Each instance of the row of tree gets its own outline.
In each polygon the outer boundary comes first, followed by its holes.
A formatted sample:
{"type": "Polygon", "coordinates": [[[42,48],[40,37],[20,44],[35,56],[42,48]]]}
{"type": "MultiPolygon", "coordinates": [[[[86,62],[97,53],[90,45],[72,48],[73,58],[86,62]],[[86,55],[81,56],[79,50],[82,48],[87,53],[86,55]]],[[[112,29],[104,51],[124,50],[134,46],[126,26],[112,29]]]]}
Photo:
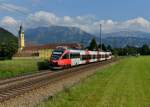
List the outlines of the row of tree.
{"type": "Polygon", "coordinates": [[[109,45],[107,46],[103,44],[102,43],[102,47],[99,43],[99,46],[96,42],[95,38],[93,38],[90,43],[90,44],[87,48],[90,50],[97,50],[102,48],[103,51],[110,51],[115,55],[123,56],[130,55],[150,55],[150,49],[148,45],[146,44],[145,44],[141,47],[136,47],[127,45],[126,47],[120,48],[113,48],[109,45]]]}
{"type": "Polygon", "coordinates": [[[114,48],[113,50],[113,54],[121,56],[132,55],[150,55],[150,49],[148,45],[146,44],[145,44],[141,47],[136,47],[127,45],[126,47],[122,48],[114,48]]]}
{"type": "MultiPolygon", "coordinates": [[[[102,48],[103,51],[110,51],[115,55],[123,56],[130,55],[139,55],[137,54],[144,55],[150,55],[150,50],[149,46],[145,44],[141,47],[137,47],[129,46],[127,45],[126,47],[122,48],[113,48],[109,45],[107,46],[103,44],[102,45],[101,47],[100,43],[98,46],[95,39],[93,38],[91,41],[90,45],[87,48],[90,50],[97,50],[102,48]]],[[[13,41],[10,41],[6,43],[2,42],[4,43],[0,43],[0,60],[7,59],[11,59],[13,55],[17,52],[18,46],[17,42],[12,40],[13,41]]]]}
{"type": "Polygon", "coordinates": [[[90,43],[90,45],[86,48],[89,50],[97,50],[102,48],[103,51],[112,51],[112,47],[110,45],[106,46],[104,45],[106,44],[100,44],[98,45],[95,39],[96,38],[93,38],[90,43]]]}

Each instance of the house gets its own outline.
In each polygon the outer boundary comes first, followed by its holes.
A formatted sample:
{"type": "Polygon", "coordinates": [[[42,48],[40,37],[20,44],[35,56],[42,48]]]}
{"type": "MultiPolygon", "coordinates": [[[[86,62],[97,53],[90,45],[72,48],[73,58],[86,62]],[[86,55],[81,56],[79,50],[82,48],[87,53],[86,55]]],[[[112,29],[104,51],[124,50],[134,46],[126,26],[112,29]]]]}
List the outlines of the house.
{"type": "Polygon", "coordinates": [[[12,57],[15,59],[22,58],[20,59],[25,58],[34,58],[32,57],[36,58],[49,59],[51,55],[52,51],[53,50],[58,46],[64,46],[68,48],[77,49],[81,49],[81,45],[77,43],[59,43],[49,44],[39,45],[35,45],[25,46],[24,33],[23,28],[24,27],[20,26],[18,41],[18,52],[12,57]]]}

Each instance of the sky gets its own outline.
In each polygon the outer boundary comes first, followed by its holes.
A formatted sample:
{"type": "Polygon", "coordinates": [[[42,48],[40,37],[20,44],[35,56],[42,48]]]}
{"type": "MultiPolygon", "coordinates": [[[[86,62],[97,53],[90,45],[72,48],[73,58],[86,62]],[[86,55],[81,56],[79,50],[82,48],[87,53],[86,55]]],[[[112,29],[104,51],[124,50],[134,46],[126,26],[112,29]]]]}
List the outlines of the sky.
{"type": "Polygon", "coordinates": [[[0,27],[3,27],[11,31],[12,33],[16,34],[20,24],[23,24],[25,30],[31,28],[35,28],[41,26],[49,26],[53,25],[66,26],[71,26],[78,27],[90,33],[98,33],[99,31],[99,25],[102,24],[102,31],[105,33],[114,32],[122,30],[138,30],[148,32],[150,32],[150,11],[149,13],[150,8],[149,3],[150,5],[150,0],[0,0],[0,27]]]}

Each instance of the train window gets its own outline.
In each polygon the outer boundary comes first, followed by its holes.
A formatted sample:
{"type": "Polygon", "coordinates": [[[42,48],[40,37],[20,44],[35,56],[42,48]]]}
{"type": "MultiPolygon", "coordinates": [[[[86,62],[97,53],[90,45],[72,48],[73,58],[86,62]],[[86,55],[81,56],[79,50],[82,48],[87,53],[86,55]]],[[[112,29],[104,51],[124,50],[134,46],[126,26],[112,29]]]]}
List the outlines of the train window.
{"type": "Polygon", "coordinates": [[[98,57],[95,55],[93,55],[93,59],[96,59],[98,57]]]}
{"type": "Polygon", "coordinates": [[[69,54],[65,54],[62,59],[68,59],[69,58],[69,54]]]}
{"type": "Polygon", "coordinates": [[[98,57],[98,59],[102,58],[102,54],[99,54],[98,57]]]}
{"type": "Polygon", "coordinates": [[[82,56],[82,60],[87,60],[92,59],[92,56],[90,55],[82,55],[81,58],[82,56]]]}
{"type": "Polygon", "coordinates": [[[82,55],[81,58],[81,60],[85,60],[85,55],[82,55]]]}
{"type": "Polygon", "coordinates": [[[95,59],[97,59],[97,55],[95,55],[95,59]]]}
{"type": "Polygon", "coordinates": [[[61,54],[52,54],[51,59],[54,60],[58,60],[61,56],[61,54]]]}
{"type": "Polygon", "coordinates": [[[92,56],[90,55],[88,55],[88,59],[92,59],[92,56]]]}
{"type": "Polygon", "coordinates": [[[63,50],[55,50],[52,52],[51,59],[53,60],[57,60],[62,56],[63,52],[63,50]]]}
{"type": "Polygon", "coordinates": [[[103,53],[102,58],[105,58],[104,54],[103,53]]]}
{"type": "Polygon", "coordinates": [[[80,54],[78,53],[72,53],[70,54],[70,58],[73,58],[71,59],[76,58],[80,58],[80,54]]]}
{"type": "Polygon", "coordinates": [[[109,54],[106,54],[106,58],[110,57],[109,56],[109,54]]]}
{"type": "Polygon", "coordinates": [[[105,58],[105,54],[104,53],[103,58],[105,58]]]}
{"type": "Polygon", "coordinates": [[[99,53],[97,56],[97,59],[101,58],[100,57],[99,53]]]}

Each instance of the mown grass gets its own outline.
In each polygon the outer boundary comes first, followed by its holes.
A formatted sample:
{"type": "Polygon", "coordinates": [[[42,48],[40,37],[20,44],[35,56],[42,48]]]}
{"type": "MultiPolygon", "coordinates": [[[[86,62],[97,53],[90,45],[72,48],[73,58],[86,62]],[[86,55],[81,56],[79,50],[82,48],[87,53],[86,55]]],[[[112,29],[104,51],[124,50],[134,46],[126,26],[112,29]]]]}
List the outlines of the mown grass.
{"type": "Polygon", "coordinates": [[[19,60],[10,60],[0,61],[0,79],[11,77],[13,77],[19,75],[23,75],[25,74],[38,72],[40,70],[44,69],[48,69],[48,65],[46,65],[46,62],[44,60],[40,59],[26,59],[22,60],[18,59],[19,60]]]}
{"type": "Polygon", "coordinates": [[[127,58],[122,60],[118,63],[98,71],[96,74],[89,78],[83,81],[78,85],[73,87],[68,91],[61,92],[52,99],[43,103],[38,106],[41,107],[149,107],[150,105],[150,57],[130,57],[132,58],[127,58]]]}

